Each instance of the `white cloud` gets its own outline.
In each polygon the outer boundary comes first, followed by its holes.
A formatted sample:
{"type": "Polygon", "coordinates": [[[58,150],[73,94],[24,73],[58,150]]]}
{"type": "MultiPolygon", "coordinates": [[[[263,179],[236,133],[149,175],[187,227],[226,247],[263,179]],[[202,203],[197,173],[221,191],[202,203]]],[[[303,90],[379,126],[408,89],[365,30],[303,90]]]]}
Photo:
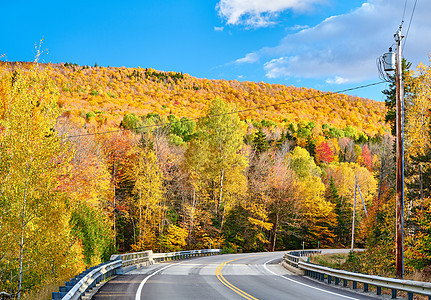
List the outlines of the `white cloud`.
{"type": "Polygon", "coordinates": [[[224,30],[224,27],[220,27],[214,26],[214,31],[221,32],[224,30]]]}
{"type": "MultiPolygon", "coordinates": [[[[340,84],[348,82],[359,82],[377,78],[376,58],[383,54],[394,42],[393,36],[399,26],[404,0],[370,0],[359,7],[346,14],[329,17],[315,27],[303,29],[285,36],[276,47],[266,47],[254,52],[264,63],[263,67],[268,78],[312,78],[321,79],[328,84],[340,84]]],[[[404,57],[415,65],[421,61],[428,63],[428,54],[431,50],[431,24],[428,13],[431,9],[431,1],[422,1],[417,4],[415,13],[404,50],[404,57]]],[[[410,13],[407,9],[403,33],[406,34],[410,13]]]]}
{"type": "Polygon", "coordinates": [[[236,60],[235,62],[238,63],[254,63],[258,61],[259,59],[259,55],[255,53],[249,53],[244,57],[236,60]]]}
{"type": "Polygon", "coordinates": [[[269,78],[276,78],[282,76],[287,76],[291,75],[290,72],[287,67],[289,64],[288,62],[289,58],[285,57],[279,57],[281,58],[274,59],[264,64],[264,67],[267,72],[266,71],[266,76],[269,78]]]}
{"type": "Polygon", "coordinates": [[[310,27],[307,25],[297,25],[290,27],[286,28],[287,30],[296,31],[305,30],[303,29],[307,29],[310,27]]]}
{"type": "Polygon", "coordinates": [[[300,11],[305,10],[312,6],[312,4],[321,2],[323,0],[220,0],[216,7],[220,16],[226,20],[227,24],[234,25],[245,25],[251,27],[265,27],[274,24],[274,20],[278,15],[281,12],[288,10],[300,11]]]}
{"type": "Polygon", "coordinates": [[[349,81],[348,79],[338,76],[333,77],[335,78],[330,78],[326,80],[326,83],[331,84],[341,84],[348,83],[349,81]]]}

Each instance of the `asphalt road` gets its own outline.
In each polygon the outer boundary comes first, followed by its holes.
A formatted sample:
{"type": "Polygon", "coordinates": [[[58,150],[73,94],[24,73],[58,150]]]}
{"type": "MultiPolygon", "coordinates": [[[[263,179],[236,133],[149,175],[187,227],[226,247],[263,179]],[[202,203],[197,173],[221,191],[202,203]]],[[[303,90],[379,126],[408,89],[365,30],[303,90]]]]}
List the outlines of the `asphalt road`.
{"type": "Polygon", "coordinates": [[[188,299],[246,299],[250,300],[263,299],[290,299],[294,300],[303,299],[333,300],[342,299],[376,299],[369,296],[351,292],[347,290],[331,287],[300,276],[294,275],[279,265],[283,252],[222,255],[194,258],[175,262],[157,264],[135,270],[119,276],[105,284],[92,299],[102,300],[111,299],[188,299]]]}

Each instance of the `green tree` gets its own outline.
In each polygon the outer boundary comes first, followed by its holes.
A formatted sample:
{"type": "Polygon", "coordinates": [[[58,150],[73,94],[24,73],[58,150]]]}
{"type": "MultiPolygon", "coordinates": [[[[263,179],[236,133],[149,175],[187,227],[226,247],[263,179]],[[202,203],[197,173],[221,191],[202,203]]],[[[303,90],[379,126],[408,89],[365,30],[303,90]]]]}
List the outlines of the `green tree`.
{"type": "Polygon", "coordinates": [[[96,207],[92,207],[84,203],[79,203],[74,208],[71,215],[71,223],[73,234],[82,241],[84,260],[87,268],[98,264],[101,262],[109,260],[110,255],[114,252],[113,246],[113,233],[111,229],[111,224],[103,212],[103,211],[96,207]]]}
{"type": "Polygon", "coordinates": [[[181,145],[188,142],[193,138],[196,126],[196,122],[186,117],[182,117],[181,119],[176,118],[173,114],[168,117],[169,122],[171,139],[172,142],[177,145],[181,145]]]}
{"type": "Polygon", "coordinates": [[[343,204],[342,198],[339,195],[338,190],[335,184],[333,177],[331,177],[329,181],[329,185],[325,193],[325,197],[327,201],[335,205],[334,212],[336,216],[336,225],[333,229],[335,236],[335,242],[340,245],[347,246],[349,238],[350,232],[350,209],[345,200],[343,204]]]}
{"type": "MultiPolygon", "coordinates": [[[[385,118],[385,121],[389,123],[391,127],[391,131],[392,135],[396,136],[396,123],[395,125],[396,117],[396,86],[395,75],[391,75],[393,76],[389,76],[390,80],[389,88],[382,91],[383,94],[386,95],[385,104],[387,111],[385,118]]],[[[409,74],[409,70],[412,64],[403,57],[401,65],[402,67],[403,78],[406,78],[409,74]]],[[[406,95],[409,90],[408,86],[406,86],[404,91],[406,95]]]]}
{"type": "Polygon", "coordinates": [[[121,122],[120,127],[122,127],[129,130],[133,130],[134,132],[138,133],[142,131],[140,128],[142,125],[142,120],[137,116],[133,113],[128,114],[127,112],[125,115],[124,113],[123,119],[121,122]]]}
{"type": "Polygon", "coordinates": [[[300,180],[304,180],[310,176],[320,176],[321,171],[319,167],[316,166],[314,160],[306,149],[300,147],[296,147],[289,155],[289,166],[293,169],[300,180]]]}
{"type": "Polygon", "coordinates": [[[254,135],[253,142],[253,146],[255,150],[259,153],[265,152],[265,151],[269,149],[269,146],[267,138],[265,134],[262,130],[259,129],[254,135]]]}

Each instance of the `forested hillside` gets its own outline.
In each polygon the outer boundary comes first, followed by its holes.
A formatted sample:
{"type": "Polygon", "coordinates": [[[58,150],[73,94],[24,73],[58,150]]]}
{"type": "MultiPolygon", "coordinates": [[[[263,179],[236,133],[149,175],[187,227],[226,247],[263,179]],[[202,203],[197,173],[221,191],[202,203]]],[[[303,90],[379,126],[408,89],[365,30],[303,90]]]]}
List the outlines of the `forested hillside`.
{"type": "MultiPolygon", "coordinates": [[[[40,65],[55,82],[60,92],[59,103],[63,109],[63,113],[71,117],[72,121],[82,125],[85,120],[98,126],[118,127],[124,115],[133,113],[139,116],[155,113],[164,116],[173,115],[180,117],[196,118],[205,115],[208,107],[213,99],[218,98],[235,105],[235,109],[243,112],[239,113],[240,120],[273,121],[279,125],[313,121],[319,131],[324,123],[340,129],[350,125],[369,136],[382,135],[388,127],[384,123],[385,108],[383,103],[367,99],[339,94],[324,95],[325,93],[317,90],[280,85],[263,83],[200,79],[182,73],[162,72],[151,69],[136,68],[90,67],[67,63],[63,65],[55,64],[46,64],[40,65]]],[[[32,63],[10,63],[0,62],[0,71],[6,71],[15,68],[32,68],[32,63]]]]}
{"type": "MultiPolygon", "coordinates": [[[[321,91],[261,83],[198,79],[185,74],[159,72],[149,69],[83,67],[69,64],[65,66],[24,63],[2,63],[0,79],[0,238],[0,289],[16,293],[20,286],[28,295],[49,284],[66,279],[83,268],[104,261],[114,252],[140,251],[150,249],[163,252],[198,248],[219,247],[225,252],[286,250],[304,247],[349,247],[356,180],[364,200],[356,199],[356,245],[373,248],[372,258],[390,271],[394,231],[393,226],[393,138],[388,124],[383,123],[386,113],[383,103],[342,95],[320,96],[321,91]],[[297,101],[290,104],[269,105],[288,101],[297,101]]],[[[426,75],[408,83],[414,90],[410,95],[406,131],[411,156],[408,183],[412,185],[409,206],[408,268],[412,271],[430,265],[431,252],[420,247],[429,240],[429,192],[423,186],[429,176],[429,114],[423,103],[429,103],[426,75]],[[413,252],[422,256],[414,259],[413,252]]],[[[423,66],[422,73],[427,75],[430,71],[423,66]]]]}

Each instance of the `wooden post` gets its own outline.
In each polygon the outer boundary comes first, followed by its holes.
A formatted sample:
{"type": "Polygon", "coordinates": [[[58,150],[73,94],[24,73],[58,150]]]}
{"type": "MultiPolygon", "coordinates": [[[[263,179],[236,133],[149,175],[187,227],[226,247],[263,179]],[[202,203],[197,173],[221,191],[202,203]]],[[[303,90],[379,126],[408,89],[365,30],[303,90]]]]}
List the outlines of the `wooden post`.
{"type": "Polygon", "coordinates": [[[404,197],[404,159],[403,136],[403,94],[402,69],[402,64],[401,53],[402,49],[401,44],[402,37],[401,32],[402,27],[401,25],[395,36],[396,43],[397,47],[396,74],[396,130],[397,137],[396,138],[396,194],[396,277],[403,280],[404,272],[403,249],[403,219],[404,197]]]}

